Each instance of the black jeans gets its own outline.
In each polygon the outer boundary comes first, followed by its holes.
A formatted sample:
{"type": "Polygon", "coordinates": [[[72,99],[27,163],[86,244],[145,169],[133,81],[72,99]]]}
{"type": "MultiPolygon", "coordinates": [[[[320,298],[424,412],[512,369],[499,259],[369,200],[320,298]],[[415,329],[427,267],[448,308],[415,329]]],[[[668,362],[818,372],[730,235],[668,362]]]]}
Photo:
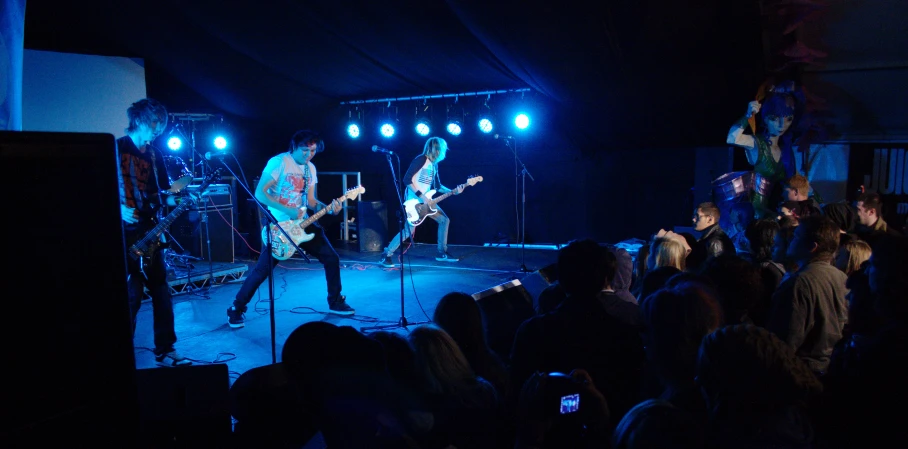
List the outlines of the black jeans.
{"type": "MultiPolygon", "coordinates": [[[[340,277],[339,257],[333,247],[327,239],[323,228],[316,224],[308,227],[306,231],[315,234],[312,239],[299,245],[307,254],[315,256],[324,266],[328,294],[327,301],[330,306],[339,299],[342,288],[340,277]]],[[[239,312],[246,312],[248,304],[256,291],[267,278],[271,271],[280,261],[271,256],[270,248],[267,248],[267,242],[263,242],[262,250],[257,263],[247,275],[246,279],[235,297],[234,305],[239,312]]]]}
{"type": "Polygon", "coordinates": [[[128,264],[128,298],[132,321],[133,335],[135,334],[137,316],[144,294],[144,288],[148,289],[153,308],[154,354],[163,354],[173,351],[177,338],[175,334],[173,305],[171,292],[166,280],[166,264],[162,253],[159,249],[153,256],[150,263],[144,266],[143,270],[148,279],[141,273],[138,262],[134,261],[127,254],[128,264]]]}

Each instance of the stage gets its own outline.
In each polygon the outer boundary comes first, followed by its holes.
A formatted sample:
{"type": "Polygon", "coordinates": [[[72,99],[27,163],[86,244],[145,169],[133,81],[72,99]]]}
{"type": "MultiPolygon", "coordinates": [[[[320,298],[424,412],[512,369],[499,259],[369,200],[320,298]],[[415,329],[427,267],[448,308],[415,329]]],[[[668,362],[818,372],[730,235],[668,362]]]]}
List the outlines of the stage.
{"type": "MultiPolygon", "coordinates": [[[[245,328],[233,329],[228,326],[226,312],[255,260],[238,260],[233,264],[194,261],[189,283],[183,270],[176,270],[169,282],[174,293],[174,306],[178,351],[196,364],[224,363],[228,366],[232,381],[247,370],[272,363],[268,284],[264,282],[248,306],[245,328]]],[[[341,279],[348,304],[356,309],[356,314],[348,317],[327,314],[326,285],[322,265],[313,257],[311,263],[295,258],[282,262],[274,270],[276,356],[279,362],[283,342],[296,327],[309,321],[320,320],[360,330],[365,327],[398,323],[401,315],[401,289],[400,268],[384,268],[379,263],[381,252],[360,253],[355,247],[348,250],[342,242],[335,245],[341,260],[341,279]]],[[[432,244],[414,244],[406,253],[403,290],[406,320],[411,323],[431,320],[436,304],[444,294],[455,291],[473,294],[516,279],[536,280],[535,289],[539,289],[538,275],[532,273],[557,261],[557,244],[543,249],[528,246],[524,251],[518,246],[467,246],[449,245],[449,253],[461,260],[456,263],[435,261],[436,246],[432,244]],[[524,265],[530,272],[521,271],[524,265]]],[[[153,356],[152,305],[147,299],[139,312],[134,342],[137,368],[156,367],[153,356]]],[[[391,329],[405,334],[407,329],[391,329]]]]}

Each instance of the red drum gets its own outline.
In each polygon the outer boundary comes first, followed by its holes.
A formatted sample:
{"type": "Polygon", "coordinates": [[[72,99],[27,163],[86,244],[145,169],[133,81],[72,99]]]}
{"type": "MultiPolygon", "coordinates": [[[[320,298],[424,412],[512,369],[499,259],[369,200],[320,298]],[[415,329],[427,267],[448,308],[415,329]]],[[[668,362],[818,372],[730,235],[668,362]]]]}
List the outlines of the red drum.
{"type": "Polygon", "coordinates": [[[181,158],[174,156],[167,156],[164,158],[168,176],[171,184],[170,192],[174,193],[178,193],[191,183],[193,176],[191,172],[181,158]]]}

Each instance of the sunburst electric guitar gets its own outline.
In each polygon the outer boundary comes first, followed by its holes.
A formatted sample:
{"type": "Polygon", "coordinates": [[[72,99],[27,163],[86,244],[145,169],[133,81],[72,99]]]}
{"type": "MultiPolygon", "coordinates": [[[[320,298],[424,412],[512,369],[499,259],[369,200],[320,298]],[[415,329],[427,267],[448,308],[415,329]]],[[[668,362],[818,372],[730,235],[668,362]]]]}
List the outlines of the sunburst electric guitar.
{"type": "MultiPolygon", "coordinates": [[[[425,218],[438,212],[434,207],[437,203],[454,194],[456,188],[436,198],[432,198],[436,190],[429,190],[423,194],[423,202],[418,199],[410,199],[404,202],[404,206],[406,213],[408,223],[412,226],[417,226],[423,222],[425,218]]],[[[465,183],[458,186],[458,188],[472,186],[483,181],[482,176],[475,176],[467,179],[465,183]]]]}
{"type": "MultiPolygon", "coordinates": [[[[314,234],[304,232],[306,228],[320,218],[325,215],[330,208],[326,207],[315,213],[310,216],[298,219],[281,221],[277,225],[292,237],[293,244],[290,243],[285,235],[273,224],[263,227],[262,232],[262,241],[267,242],[269,230],[271,234],[272,247],[271,250],[274,258],[280,260],[286,260],[293,256],[296,251],[295,247],[312,239],[314,234]]],[[[336,199],[339,202],[354,199],[365,192],[365,188],[361,186],[357,186],[348,190],[344,195],[336,199]]]]}

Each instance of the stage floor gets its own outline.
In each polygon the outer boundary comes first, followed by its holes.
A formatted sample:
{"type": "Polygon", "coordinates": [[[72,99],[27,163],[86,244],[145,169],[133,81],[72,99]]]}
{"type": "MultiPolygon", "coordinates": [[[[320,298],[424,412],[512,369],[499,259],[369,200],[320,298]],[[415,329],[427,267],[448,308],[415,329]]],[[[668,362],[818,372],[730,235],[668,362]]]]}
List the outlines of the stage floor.
{"type": "MultiPolygon", "coordinates": [[[[340,256],[343,293],[357,314],[347,317],[327,314],[326,285],[322,265],[313,257],[311,263],[295,258],[282,262],[274,270],[275,324],[275,355],[279,362],[283,343],[292,331],[303,323],[318,320],[359,329],[370,326],[398,324],[401,314],[401,270],[382,267],[379,263],[381,253],[361,253],[338,244],[336,248],[340,256]]],[[[232,273],[241,273],[242,277],[220,276],[215,283],[198,282],[174,295],[174,306],[178,352],[198,364],[223,363],[228,365],[232,382],[247,370],[272,363],[272,345],[268,285],[264,282],[248,306],[245,328],[234,329],[228,326],[226,312],[245,278],[246,271],[254,266],[255,260],[237,260],[236,264],[221,268],[232,273]]],[[[408,323],[430,321],[437,303],[444,294],[455,291],[473,294],[515,279],[523,279],[533,272],[556,262],[558,252],[552,249],[521,248],[517,246],[449,246],[449,253],[461,259],[458,263],[436,262],[434,244],[415,244],[406,253],[403,292],[405,317],[408,323]]],[[[134,342],[137,368],[156,368],[153,356],[152,307],[150,301],[145,301],[140,309],[134,342]]],[[[197,274],[207,274],[208,262],[195,262],[197,274]]],[[[409,329],[388,329],[405,334],[409,329]]]]}

